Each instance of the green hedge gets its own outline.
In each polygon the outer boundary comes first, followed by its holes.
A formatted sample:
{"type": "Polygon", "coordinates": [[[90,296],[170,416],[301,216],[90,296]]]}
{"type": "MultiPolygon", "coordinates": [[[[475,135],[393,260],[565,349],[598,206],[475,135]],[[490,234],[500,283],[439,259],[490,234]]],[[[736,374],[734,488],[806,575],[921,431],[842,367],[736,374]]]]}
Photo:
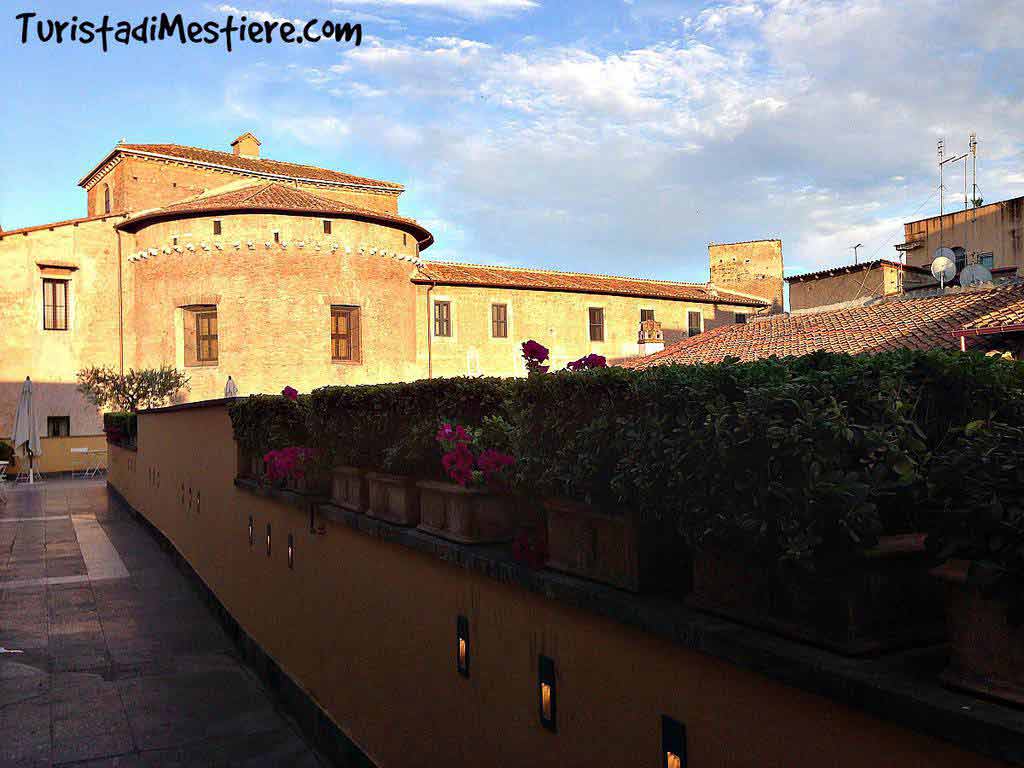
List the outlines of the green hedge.
{"type": "Polygon", "coordinates": [[[292,404],[281,397],[255,396],[232,406],[237,439],[253,451],[301,443],[315,447],[325,464],[348,464],[426,478],[440,476],[439,450],[433,436],[442,420],[483,428],[489,445],[515,455],[514,489],[529,498],[561,496],[584,501],[612,515],[631,508],[647,518],[668,521],[695,546],[724,546],[769,557],[808,560],[840,557],[876,543],[878,534],[926,529],[935,509],[947,505],[928,478],[931,466],[954,446],[972,421],[1024,424],[1024,364],[971,354],[899,351],[859,357],[818,353],[803,357],[713,365],[657,367],[642,371],[613,368],[532,376],[527,379],[457,378],[382,385],[322,388],[292,404]]]}
{"type": "Polygon", "coordinates": [[[137,426],[137,415],[133,413],[120,412],[103,413],[103,429],[109,441],[117,445],[128,444],[134,444],[137,438],[138,431],[137,426]]]}

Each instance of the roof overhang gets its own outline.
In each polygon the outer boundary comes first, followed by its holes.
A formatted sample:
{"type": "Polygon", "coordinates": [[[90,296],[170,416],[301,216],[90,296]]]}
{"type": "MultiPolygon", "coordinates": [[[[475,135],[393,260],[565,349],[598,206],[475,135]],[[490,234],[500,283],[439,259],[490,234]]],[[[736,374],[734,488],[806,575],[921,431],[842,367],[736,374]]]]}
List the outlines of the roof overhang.
{"type": "Polygon", "coordinates": [[[734,306],[755,307],[763,309],[769,306],[769,302],[759,299],[742,300],[737,298],[709,297],[704,298],[667,296],[659,294],[595,289],[584,289],[567,286],[533,286],[495,281],[489,282],[479,282],[432,278],[425,275],[417,275],[412,278],[414,284],[459,287],[498,289],[616,296],[655,300],[674,301],[686,303],[721,304],[734,306]]]}
{"type": "Polygon", "coordinates": [[[303,210],[269,206],[242,208],[226,206],[222,208],[211,208],[199,210],[184,210],[152,209],[133,218],[115,225],[116,229],[134,233],[143,227],[162,221],[198,218],[222,215],[230,215],[272,213],[302,217],[313,217],[337,219],[348,219],[385,225],[408,233],[415,237],[421,251],[429,247],[435,242],[432,234],[413,220],[391,217],[385,214],[377,214],[371,211],[303,210]]]}
{"type": "Polygon", "coordinates": [[[950,333],[955,337],[970,337],[988,335],[996,335],[1005,333],[1024,332],[1024,324],[1014,324],[988,328],[970,328],[958,329],[950,333]]]}

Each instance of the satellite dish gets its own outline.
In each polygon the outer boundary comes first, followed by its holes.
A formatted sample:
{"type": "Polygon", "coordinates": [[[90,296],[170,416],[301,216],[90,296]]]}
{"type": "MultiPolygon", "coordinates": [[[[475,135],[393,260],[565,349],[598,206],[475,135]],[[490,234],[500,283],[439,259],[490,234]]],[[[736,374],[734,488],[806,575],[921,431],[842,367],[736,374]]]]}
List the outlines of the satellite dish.
{"type": "Polygon", "coordinates": [[[940,281],[940,287],[944,287],[944,283],[953,279],[956,275],[956,265],[953,259],[954,254],[952,250],[948,248],[940,248],[935,251],[935,257],[931,265],[931,273],[934,278],[940,281]]]}
{"type": "Polygon", "coordinates": [[[963,286],[971,286],[992,281],[992,275],[989,269],[980,264],[973,264],[965,267],[961,272],[960,277],[960,284],[963,286]]]}

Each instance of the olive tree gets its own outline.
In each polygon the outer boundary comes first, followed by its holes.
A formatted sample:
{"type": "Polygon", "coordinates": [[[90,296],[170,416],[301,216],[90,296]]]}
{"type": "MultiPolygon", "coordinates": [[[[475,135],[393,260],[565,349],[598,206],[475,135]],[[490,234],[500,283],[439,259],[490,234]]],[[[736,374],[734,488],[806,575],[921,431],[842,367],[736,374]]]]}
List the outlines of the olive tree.
{"type": "Polygon", "coordinates": [[[189,376],[171,366],[141,370],[129,369],[127,373],[118,373],[106,366],[93,366],[77,372],[78,391],[98,408],[110,408],[134,414],[140,409],[158,407],[165,404],[181,390],[189,388],[189,376]]]}

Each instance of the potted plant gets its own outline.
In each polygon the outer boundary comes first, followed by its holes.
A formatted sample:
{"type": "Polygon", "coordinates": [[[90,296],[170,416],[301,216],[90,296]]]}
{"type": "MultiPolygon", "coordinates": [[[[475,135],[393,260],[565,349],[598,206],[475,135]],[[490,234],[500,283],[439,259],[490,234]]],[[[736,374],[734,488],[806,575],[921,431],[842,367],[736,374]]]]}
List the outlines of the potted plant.
{"type": "Polygon", "coordinates": [[[302,446],[291,446],[270,451],[264,455],[265,476],[272,485],[304,495],[323,496],[329,494],[328,482],[322,470],[318,465],[316,452],[312,449],[302,446]]]}
{"type": "Polygon", "coordinates": [[[880,407],[874,423],[857,424],[831,393],[788,383],[755,389],[743,400],[707,406],[711,428],[691,433],[690,493],[679,521],[693,552],[693,590],[688,602],[695,607],[852,656],[942,639],[941,595],[926,576],[931,560],[924,546],[923,468],[929,455],[917,429],[900,406],[880,407]]]}
{"type": "Polygon", "coordinates": [[[358,467],[347,465],[339,465],[332,468],[331,493],[331,499],[334,504],[350,511],[358,513],[364,513],[368,507],[369,492],[365,471],[358,467]]]}
{"type": "Polygon", "coordinates": [[[932,485],[933,495],[943,508],[928,538],[928,546],[944,563],[931,573],[946,584],[948,622],[951,640],[950,663],[941,678],[951,685],[1024,705],[1024,428],[1003,424],[972,421],[965,429],[962,439],[936,464],[932,485]]]}
{"type": "Polygon", "coordinates": [[[434,437],[443,449],[441,463],[450,481],[424,480],[417,483],[420,493],[420,529],[453,541],[471,544],[512,540],[515,524],[515,501],[507,492],[506,470],[514,464],[514,457],[493,448],[480,449],[482,430],[468,430],[462,425],[444,422],[434,437]]]}

